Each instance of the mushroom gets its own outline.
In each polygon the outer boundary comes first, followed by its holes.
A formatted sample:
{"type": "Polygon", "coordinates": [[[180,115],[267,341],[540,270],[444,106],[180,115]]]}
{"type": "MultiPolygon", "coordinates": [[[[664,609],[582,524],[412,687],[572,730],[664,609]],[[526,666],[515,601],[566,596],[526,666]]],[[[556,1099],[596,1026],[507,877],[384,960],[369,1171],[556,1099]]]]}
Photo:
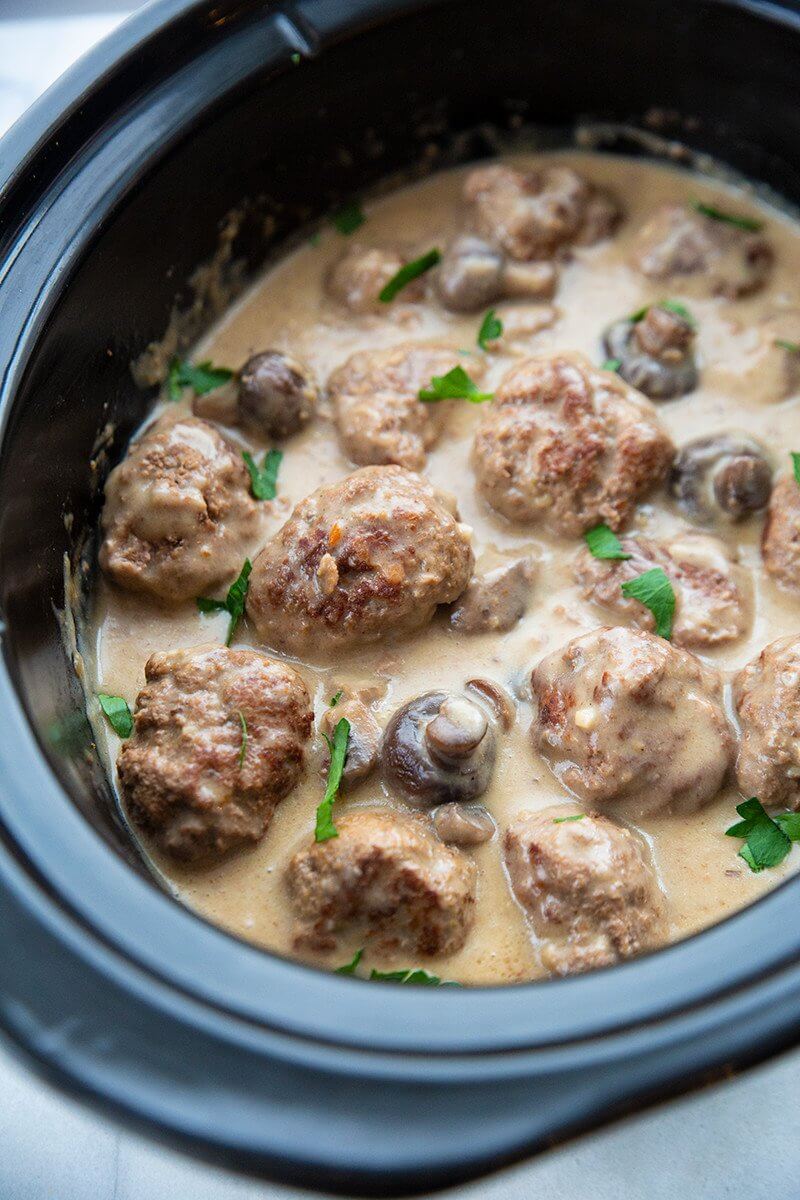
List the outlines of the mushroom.
{"type": "MultiPolygon", "coordinates": [[[[380,728],[370,708],[357,696],[340,700],[335,707],[326,708],[320,722],[320,729],[328,738],[332,738],[339,719],[346,718],[350,725],[346,756],[341,778],[342,790],[349,790],[369,775],[377,764],[380,741],[380,728]]],[[[330,759],[325,764],[326,771],[330,759]]]]}
{"type": "Polygon", "coordinates": [[[698,374],[693,351],[695,331],[690,319],[670,306],[652,305],[643,313],[617,321],[608,328],[603,337],[603,346],[608,357],[618,363],[617,372],[628,383],[652,399],[667,399],[686,394],[697,386],[698,374]]]}
{"type": "Polygon", "coordinates": [[[474,577],[451,611],[450,618],[451,627],[465,633],[505,632],[513,628],[526,612],[529,602],[532,584],[536,571],[536,562],[528,556],[502,565],[480,576],[474,577]]]}
{"type": "Polygon", "coordinates": [[[556,267],[550,262],[508,262],[500,251],[484,240],[472,235],[464,235],[455,239],[446,250],[438,272],[437,284],[441,300],[445,307],[454,312],[475,312],[502,298],[549,298],[553,293],[556,281],[556,267]]]}
{"type": "Polygon", "coordinates": [[[484,710],[471,700],[441,692],[430,692],[409,701],[394,714],[385,730],[381,753],[385,780],[416,807],[431,807],[449,802],[473,800],[485,792],[492,774],[496,749],[495,732],[484,710]]]}
{"type": "Polygon", "coordinates": [[[455,802],[448,802],[437,807],[432,814],[434,828],[439,838],[445,843],[463,846],[475,846],[491,840],[496,830],[495,822],[485,807],[481,803],[463,804],[455,802]]]}
{"type": "Polygon", "coordinates": [[[292,357],[277,350],[268,350],[252,356],[240,370],[238,385],[238,406],[241,423],[259,435],[268,438],[284,438],[296,432],[311,419],[317,407],[318,393],[307,368],[292,357]]]}
{"type": "Polygon", "coordinates": [[[763,446],[744,434],[721,434],[698,439],[685,445],[678,453],[671,472],[670,490],[689,515],[697,520],[710,521],[721,515],[735,522],[767,506],[772,488],[772,469],[763,446]]]}

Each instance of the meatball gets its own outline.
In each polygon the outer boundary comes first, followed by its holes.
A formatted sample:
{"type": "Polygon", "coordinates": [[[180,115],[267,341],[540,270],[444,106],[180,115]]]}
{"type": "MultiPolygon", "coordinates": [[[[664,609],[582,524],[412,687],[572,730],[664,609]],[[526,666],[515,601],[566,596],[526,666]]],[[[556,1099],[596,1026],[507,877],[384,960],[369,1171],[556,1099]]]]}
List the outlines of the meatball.
{"type": "Polygon", "coordinates": [[[211,425],[201,419],[167,416],[148,429],[132,446],[126,458],[111,472],[106,483],[99,558],[102,569],[117,585],[172,604],[198,596],[236,575],[258,528],[257,506],[249,494],[249,478],[240,452],[211,425]]]}
{"type": "Polygon", "coordinates": [[[695,810],[718,794],[730,765],[733,741],[720,701],[720,681],[717,673],[691,654],[649,633],[617,627],[601,628],[577,638],[542,660],[531,673],[535,715],[532,727],[533,742],[548,761],[560,782],[581,799],[596,806],[610,806],[627,816],[636,817],[666,811],[687,812],[695,810]]]}
{"type": "Polygon", "coordinates": [[[741,727],[741,740],[736,766],[737,784],[746,797],[756,796],[765,806],[784,806],[800,812],[800,637],[789,635],[773,642],[739,672],[734,681],[733,695],[741,727]]]}
{"type": "Polygon", "coordinates": [[[530,918],[540,945],[542,964],[554,974],[563,975],[611,965],[666,941],[663,900],[646,846],[635,833],[601,815],[583,814],[563,804],[535,812],[522,812],[507,829],[504,840],[505,861],[514,894],[530,918]]]}
{"type": "MultiPolygon", "coordinates": [[[[330,296],[355,314],[365,314],[379,311],[385,307],[380,300],[380,293],[383,289],[412,256],[405,256],[395,249],[371,247],[354,244],[333,267],[327,279],[327,290],[330,296]]],[[[424,295],[425,282],[421,277],[409,283],[402,291],[402,300],[407,301],[419,301],[424,295]]]]}
{"type": "Polygon", "coordinates": [[[238,402],[240,418],[243,425],[261,437],[283,439],[296,432],[310,420],[316,410],[318,394],[307,367],[288,355],[275,350],[268,350],[252,356],[241,369],[238,387],[238,402]]]}
{"type": "Polygon", "coordinates": [[[693,349],[695,331],[691,321],[666,305],[651,305],[639,319],[626,318],[616,322],[606,331],[603,339],[605,352],[609,358],[618,361],[617,373],[628,383],[652,399],[668,399],[689,393],[697,386],[698,376],[693,349]]]}
{"type": "Polygon", "coordinates": [[[616,530],[628,520],[638,500],[665,476],[675,451],[651,404],[611,372],[595,369],[580,354],[532,357],[511,370],[504,378],[477,431],[473,448],[473,461],[479,489],[492,507],[513,521],[543,522],[556,532],[575,537],[601,521],[616,530]]]}
{"type": "Polygon", "coordinates": [[[675,280],[704,295],[720,295],[732,300],[755,292],[764,285],[772,267],[773,253],[770,243],[761,233],[746,231],[726,221],[712,218],[684,205],[669,204],[659,207],[639,232],[633,264],[648,278],[662,282],[675,280]]]}
{"type": "MultiPolygon", "coordinates": [[[[438,439],[450,408],[449,402],[424,402],[419,399],[418,391],[429,386],[433,375],[442,376],[464,361],[456,352],[439,344],[404,343],[389,349],[360,351],[354,354],[331,375],[328,384],[338,435],[344,451],[353,462],[359,465],[397,464],[411,470],[421,470],[425,465],[428,450],[438,439]]],[[[470,367],[472,381],[479,380],[485,368],[478,358],[470,367]]]]}
{"type": "Polygon", "coordinates": [[[400,954],[410,957],[448,955],[462,948],[474,919],[476,875],[474,862],[440,842],[422,819],[388,810],[357,809],[337,819],[338,836],[323,843],[313,844],[297,852],[288,865],[286,880],[296,919],[295,947],[323,951],[336,949],[339,934],[352,934],[353,930],[379,954],[400,954]]]}
{"type": "Polygon", "coordinates": [[[725,544],[713,537],[687,531],[661,543],[634,535],[622,540],[623,550],[632,556],[627,560],[612,561],[596,559],[588,550],[581,551],[576,560],[575,574],[585,599],[607,608],[623,622],[651,631],[656,628],[652,612],[639,601],[622,593],[620,585],[655,567],[661,567],[672,582],[676,602],[671,641],[676,645],[687,647],[710,647],[735,640],[745,632],[751,620],[750,596],[745,573],[732,561],[725,544]]]}
{"type": "Polygon", "coordinates": [[[338,483],[322,487],[299,504],[288,521],[266,545],[253,564],[246,610],[263,641],[301,656],[310,651],[325,653],[415,631],[429,622],[437,606],[451,602],[465,589],[473,568],[469,529],[458,522],[446,498],[422,478],[396,466],[363,468],[338,483]]]}
{"type": "Polygon", "coordinates": [[[772,492],[762,535],[762,555],[765,568],[782,587],[794,591],[800,590],[800,487],[793,477],[785,476],[777,481],[772,492]]]}
{"type": "Polygon", "coordinates": [[[298,782],[313,721],[308,692],[300,676],[292,669],[253,650],[210,646],[152,654],[145,667],[146,685],[137,698],[132,736],[123,745],[118,761],[119,783],[132,819],[170,856],[186,861],[216,859],[232,849],[257,841],[265,835],[276,807],[298,782]]]}
{"type": "Polygon", "coordinates": [[[503,165],[493,165],[472,169],[465,182],[464,197],[470,209],[475,228],[481,236],[496,244],[511,258],[525,261],[550,258],[561,249],[572,244],[589,244],[609,235],[620,221],[620,210],[616,200],[590,183],[572,168],[558,165],[541,167],[526,171],[503,165]]]}
{"type": "Polygon", "coordinates": [[[733,337],[726,339],[724,355],[711,360],[706,367],[706,381],[713,390],[746,397],[748,404],[770,404],[779,402],[795,394],[800,388],[800,308],[786,307],[772,312],[757,321],[751,314],[736,322],[727,322],[733,337]]]}
{"type": "Polygon", "coordinates": [[[457,603],[450,616],[451,627],[463,633],[505,632],[513,628],[527,611],[537,566],[531,557],[526,557],[498,567],[479,577],[474,578],[457,603]]]}

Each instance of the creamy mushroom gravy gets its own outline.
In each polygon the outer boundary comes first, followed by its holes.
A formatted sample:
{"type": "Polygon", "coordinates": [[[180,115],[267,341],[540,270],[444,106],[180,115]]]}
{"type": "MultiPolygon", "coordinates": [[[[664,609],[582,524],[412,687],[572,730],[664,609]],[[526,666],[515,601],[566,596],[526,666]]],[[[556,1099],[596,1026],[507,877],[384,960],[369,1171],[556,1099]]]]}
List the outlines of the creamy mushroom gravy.
{"type": "MultiPolygon", "coordinates": [[[[576,251],[562,269],[555,324],[483,357],[475,342],[483,311],[463,316],[447,312],[437,303],[408,303],[402,294],[379,315],[355,316],[325,296],[324,276],[350,243],[408,245],[412,256],[446,243],[458,230],[459,202],[465,169],[444,172],[365,206],[367,221],[349,241],[333,228],[276,263],[222,319],[191,357],[237,368],[251,355],[268,347],[290,352],[309,366],[320,383],[354,351],[419,339],[448,343],[488,363],[481,387],[490,392],[513,363],[534,352],[577,349],[598,365],[604,360],[600,336],[612,320],[666,296],[687,303],[698,323],[699,388],[685,397],[656,404],[658,415],[678,446],[698,436],[732,430],[749,431],[774,453],[776,474],[790,469],[788,449],[800,446],[800,401],[766,402],[749,370],[765,355],[772,340],[758,326],[765,315],[800,305],[800,231],[790,219],[743,191],[655,163],[571,151],[546,157],[572,165],[622,198],[626,217],[614,237],[576,251]],[[658,205],[692,198],[762,216],[775,250],[775,269],[765,289],[743,300],[703,299],[688,285],[661,287],[629,267],[633,236],[658,205]]],[[[499,826],[493,841],[472,850],[478,866],[477,918],[462,950],[446,959],[408,962],[367,954],[366,965],[386,969],[423,965],[445,978],[472,984],[512,983],[544,975],[532,931],[510,891],[501,860],[502,830],[517,812],[556,804],[565,798],[553,774],[531,745],[530,671],[539,659],[579,634],[614,620],[581,598],[571,567],[583,540],[551,537],[539,526],[516,526],[494,512],[478,497],[468,455],[482,406],[456,402],[424,472],[434,485],[456,495],[462,521],[472,527],[477,571],[529,551],[539,562],[529,610],[517,626],[505,634],[464,635],[451,630],[441,609],[430,626],[408,639],[343,653],[336,663],[297,662],[314,700],[317,722],[338,688],[370,684],[379,692],[373,708],[382,726],[405,700],[434,688],[460,692],[466,680],[478,676],[499,682],[517,696],[517,717],[511,732],[499,735],[498,763],[484,801],[499,826]]],[[[236,935],[280,954],[294,956],[284,869],[294,851],[313,837],[315,812],[324,790],[324,744],[317,733],[310,742],[302,782],[279,804],[264,840],[210,867],[184,866],[168,860],[145,841],[144,850],[176,896],[200,914],[236,935]]],[[[636,823],[651,848],[667,904],[672,939],[693,933],[750,902],[798,868],[798,848],[778,867],[755,875],[736,854],[741,843],[723,836],[742,797],[732,785],[696,814],[644,818],[636,823]]],[[[132,705],[144,681],[144,664],[151,652],[225,640],[227,614],[200,615],[192,602],[171,611],[99,579],[84,647],[90,691],[120,694],[132,705]]],[[[770,641],[798,630],[798,602],[762,573],[759,549],[762,515],[717,529],[753,577],[754,618],[746,636],[699,656],[720,669],[726,681],[770,641]]],[[[324,401],[316,420],[285,442],[276,501],[259,504],[262,529],[250,548],[251,559],[309,492],[354,470],[342,454],[324,401]]],[[[637,510],[632,529],[661,536],[687,527],[687,520],[659,488],[637,510]]],[[[353,792],[337,800],[336,814],[361,806],[396,804],[375,772],[353,792]]],[[[120,741],[97,720],[98,743],[112,777],[120,741]]],[[[322,966],[341,966],[358,946],[344,938],[336,952],[313,958],[322,966]]],[[[243,621],[234,644],[256,644],[252,629],[243,621]]],[[[255,452],[264,448],[234,429],[230,437],[255,452]]],[[[497,315],[506,319],[514,304],[496,303],[497,315]]],[[[531,155],[509,160],[527,166],[531,155]]]]}

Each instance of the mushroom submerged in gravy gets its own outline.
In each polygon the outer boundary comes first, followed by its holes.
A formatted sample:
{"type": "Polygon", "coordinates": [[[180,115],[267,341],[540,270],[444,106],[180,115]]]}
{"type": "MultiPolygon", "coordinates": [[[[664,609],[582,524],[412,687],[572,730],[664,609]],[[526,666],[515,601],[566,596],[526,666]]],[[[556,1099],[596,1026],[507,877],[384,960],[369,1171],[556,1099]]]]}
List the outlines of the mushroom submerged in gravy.
{"type": "Polygon", "coordinates": [[[358,208],[270,267],[183,362],[173,362],[156,410],[108,479],[91,619],[84,635],[92,717],[133,834],[166,886],[205,918],[265,949],[353,977],[419,984],[508,984],[609,966],[699,930],[753,900],[798,867],[800,757],[800,457],[800,345],[789,336],[800,307],[800,225],[746,191],[647,160],[560,151],[445,171],[358,208]]]}

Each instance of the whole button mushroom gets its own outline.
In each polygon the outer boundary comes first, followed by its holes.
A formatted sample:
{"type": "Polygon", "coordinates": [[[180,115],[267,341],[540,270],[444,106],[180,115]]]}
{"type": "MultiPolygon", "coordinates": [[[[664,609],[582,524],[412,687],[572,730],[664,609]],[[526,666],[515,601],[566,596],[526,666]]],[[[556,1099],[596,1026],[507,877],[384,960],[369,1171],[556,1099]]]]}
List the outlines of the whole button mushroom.
{"type": "Polygon", "coordinates": [[[697,386],[698,375],[693,348],[695,333],[693,324],[689,318],[670,305],[651,305],[644,313],[617,321],[608,328],[603,337],[604,350],[609,358],[618,362],[617,373],[628,383],[652,399],[669,399],[689,393],[697,386]]]}
{"type": "Polygon", "coordinates": [[[277,350],[268,350],[252,356],[240,370],[238,389],[239,416],[242,424],[262,437],[282,439],[295,433],[312,418],[317,406],[318,393],[307,368],[292,357],[277,350]]]}
{"type": "Polygon", "coordinates": [[[489,784],[494,764],[496,749],[495,733],[484,711],[471,700],[441,692],[430,692],[411,700],[394,714],[385,731],[382,746],[382,761],[385,780],[415,806],[425,808],[456,801],[474,800],[485,792],[489,784]]]}
{"type": "Polygon", "coordinates": [[[538,299],[551,297],[557,281],[557,270],[552,262],[508,262],[500,250],[482,239],[472,235],[464,235],[455,239],[445,252],[437,277],[437,285],[442,302],[447,309],[456,312],[476,312],[501,298],[521,298],[538,299]]]}
{"type": "Polygon", "coordinates": [[[763,447],[753,439],[741,434],[721,434],[695,440],[682,447],[675,460],[670,479],[670,491],[693,519],[709,522],[721,516],[735,522],[766,507],[772,490],[772,468],[763,447]]]}

